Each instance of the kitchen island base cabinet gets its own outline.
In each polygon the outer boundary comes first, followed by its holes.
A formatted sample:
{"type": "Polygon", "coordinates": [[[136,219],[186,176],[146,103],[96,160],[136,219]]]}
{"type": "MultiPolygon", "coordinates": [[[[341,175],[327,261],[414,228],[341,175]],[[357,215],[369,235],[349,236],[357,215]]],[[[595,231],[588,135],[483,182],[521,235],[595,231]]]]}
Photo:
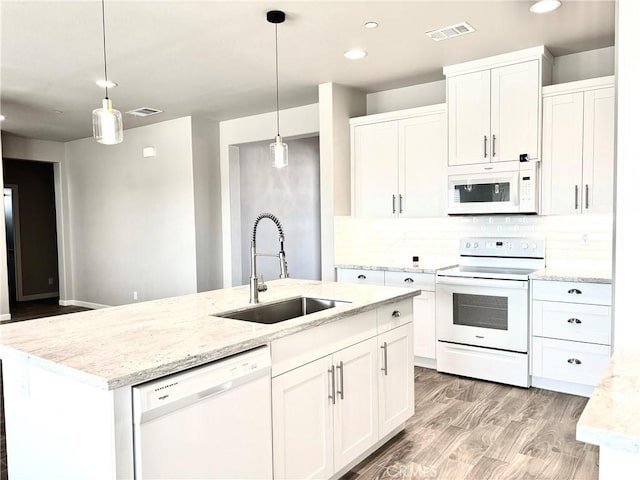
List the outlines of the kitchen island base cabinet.
{"type": "Polygon", "coordinates": [[[342,468],[378,440],[377,421],[377,341],[373,338],[273,378],[274,478],[330,478],[333,472],[342,468]]]}

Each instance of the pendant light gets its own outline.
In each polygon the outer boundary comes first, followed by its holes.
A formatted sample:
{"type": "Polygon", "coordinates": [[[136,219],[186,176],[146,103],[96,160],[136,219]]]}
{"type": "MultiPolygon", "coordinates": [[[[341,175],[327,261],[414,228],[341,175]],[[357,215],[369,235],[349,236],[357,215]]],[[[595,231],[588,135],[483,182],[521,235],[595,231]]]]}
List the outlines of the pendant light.
{"type": "Polygon", "coordinates": [[[101,0],[102,10],[103,55],[104,65],[105,89],[105,97],[102,101],[102,108],[93,110],[93,136],[98,143],[109,145],[117,144],[123,142],[123,128],[121,112],[112,108],[112,103],[108,95],[107,58],[106,51],[105,14],[104,0],[101,0]]]}
{"type": "Polygon", "coordinates": [[[288,166],[288,145],[285,143],[280,135],[279,124],[279,89],[278,66],[278,43],[277,30],[278,24],[285,22],[285,13],[278,10],[273,10],[268,12],[267,13],[267,21],[275,25],[275,62],[276,84],[276,105],[277,133],[274,143],[270,144],[270,151],[272,159],[272,166],[276,168],[282,168],[288,166]]]}

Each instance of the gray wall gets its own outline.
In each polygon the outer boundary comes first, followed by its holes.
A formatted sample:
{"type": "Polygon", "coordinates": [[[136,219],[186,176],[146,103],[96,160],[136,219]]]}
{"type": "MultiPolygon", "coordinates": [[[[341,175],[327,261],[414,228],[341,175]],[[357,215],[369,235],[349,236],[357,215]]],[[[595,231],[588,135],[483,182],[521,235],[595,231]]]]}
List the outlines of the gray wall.
{"type": "MultiPolygon", "coordinates": [[[[264,212],[273,213],[282,221],[285,237],[285,247],[290,275],[295,278],[312,279],[320,279],[320,185],[319,138],[316,136],[302,139],[284,139],[289,147],[289,166],[282,169],[272,168],[269,152],[269,141],[240,145],[240,196],[242,252],[242,283],[246,285],[249,281],[250,267],[250,241],[254,222],[257,215],[264,212]]],[[[257,243],[258,253],[274,253],[279,251],[277,228],[270,220],[262,220],[258,226],[257,243]]],[[[279,264],[276,258],[260,257],[258,261],[258,272],[264,275],[265,281],[279,277],[279,264]]]]}

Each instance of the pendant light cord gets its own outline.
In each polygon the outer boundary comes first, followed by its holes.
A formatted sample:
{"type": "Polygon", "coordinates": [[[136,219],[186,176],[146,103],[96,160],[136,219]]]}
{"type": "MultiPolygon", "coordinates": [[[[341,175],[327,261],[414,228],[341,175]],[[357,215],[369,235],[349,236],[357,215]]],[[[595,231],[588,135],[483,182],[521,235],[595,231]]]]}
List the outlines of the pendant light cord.
{"type": "Polygon", "coordinates": [[[105,88],[105,99],[108,99],[108,87],[107,64],[106,43],[106,39],[105,16],[105,4],[104,0],[102,0],[102,21],[103,43],[103,54],[104,66],[105,88]]]}
{"type": "Polygon", "coordinates": [[[276,83],[276,103],[277,125],[277,135],[280,136],[279,125],[279,87],[278,54],[278,25],[276,22],[275,27],[275,61],[276,83]]]}

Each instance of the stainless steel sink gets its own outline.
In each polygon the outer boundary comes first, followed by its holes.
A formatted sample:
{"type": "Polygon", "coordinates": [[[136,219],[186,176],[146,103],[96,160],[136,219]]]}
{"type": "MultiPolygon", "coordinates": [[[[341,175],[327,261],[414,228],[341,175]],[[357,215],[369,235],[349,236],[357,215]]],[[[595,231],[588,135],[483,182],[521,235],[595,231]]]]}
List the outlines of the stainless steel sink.
{"type": "Polygon", "coordinates": [[[241,310],[234,311],[214,315],[220,317],[234,319],[266,324],[272,324],[299,317],[332,308],[350,303],[346,301],[333,300],[307,297],[298,297],[279,302],[260,305],[241,310]]]}

